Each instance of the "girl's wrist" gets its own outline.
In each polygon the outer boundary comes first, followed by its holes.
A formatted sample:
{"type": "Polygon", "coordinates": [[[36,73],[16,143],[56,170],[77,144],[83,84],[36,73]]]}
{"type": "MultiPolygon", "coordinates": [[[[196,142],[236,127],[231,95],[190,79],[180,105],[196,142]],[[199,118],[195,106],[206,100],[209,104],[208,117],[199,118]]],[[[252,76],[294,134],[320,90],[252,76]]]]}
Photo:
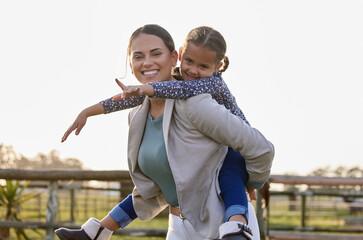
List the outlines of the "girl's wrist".
{"type": "Polygon", "coordinates": [[[149,83],[149,84],[142,85],[142,89],[143,95],[148,95],[146,96],[152,97],[154,94],[154,90],[153,86],[149,83]]]}

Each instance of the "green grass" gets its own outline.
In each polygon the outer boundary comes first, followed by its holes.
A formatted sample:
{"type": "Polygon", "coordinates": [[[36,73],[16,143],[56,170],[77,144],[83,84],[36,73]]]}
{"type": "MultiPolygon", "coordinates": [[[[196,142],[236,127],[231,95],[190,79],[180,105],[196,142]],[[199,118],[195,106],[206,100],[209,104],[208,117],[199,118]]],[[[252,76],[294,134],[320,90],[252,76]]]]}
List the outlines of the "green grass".
{"type": "MultiPolygon", "coordinates": [[[[316,198],[308,199],[306,207],[306,216],[305,226],[310,227],[332,229],[346,229],[350,227],[344,225],[344,216],[350,216],[349,210],[345,205],[340,202],[333,202],[337,200],[331,197],[316,198]]],[[[90,217],[94,217],[101,220],[119,201],[118,195],[106,196],[104,192],[84,191],[76,191],[76,203],[74,215],[76,225],[82,225],[90,217]]],[[[277,198],[272,197],[270,204],[270,213],[269,228],[282,227],[301,227],[301,204],[298,197],[296,201],[290,201],[286,198],[281,197],[277,198]],[[295,206],[295,210],[290,210],[290,206],[295,206]]],[[[34,199],[24,204],[21,210],[21,219],[29,221],[40,221],[45,222],[45,217],[47,198],[47,194],[43,193],[40,198],[34,199]]],[[[57,220],[60,225],[63,221],[66,226],[71,218],[70,209],[70,195],[68,191],[59,191],[59,211],[57,216],[57,220]]],[[[168,225],[168,221],[167,217],[163,217],[144,222],[137,219],[130,224],[127,228],[156,228],[167,229],[168,225]]],[[[155,237],[144,237],[122,236],[113,235],[112,239],[135,240],[144,240],[148,239],[155,240],[160,240],[165,238],[155,237]]],[[[44,239],[45,230],[40,230],[44,237],[40,237],[28,229],[26,231],[32,239],[44,239]]],[[[0,217],[4,216],[4,208],[0,208],[0,217]]],[[[16,239],[12,230],[12,239],[16,239]]]]}

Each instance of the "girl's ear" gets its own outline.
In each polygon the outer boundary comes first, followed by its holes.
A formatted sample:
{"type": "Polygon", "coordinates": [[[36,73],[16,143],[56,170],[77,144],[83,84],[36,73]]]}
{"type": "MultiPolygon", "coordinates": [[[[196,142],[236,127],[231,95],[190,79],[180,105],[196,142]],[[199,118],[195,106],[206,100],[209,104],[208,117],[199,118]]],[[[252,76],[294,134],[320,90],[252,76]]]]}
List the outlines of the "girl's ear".
{"type": "Polygon", "coordinates": [[[181,46],[179,49],[179,61],[181,62],[182,55],[183,49],[181,46]]]}
{"type": "Polygon", "coordinates": [[[216,68],[214,72],[218,72],[221,67],[223,66],[223,62],[220,62],[220,63],[216,65],[216,68]]]}

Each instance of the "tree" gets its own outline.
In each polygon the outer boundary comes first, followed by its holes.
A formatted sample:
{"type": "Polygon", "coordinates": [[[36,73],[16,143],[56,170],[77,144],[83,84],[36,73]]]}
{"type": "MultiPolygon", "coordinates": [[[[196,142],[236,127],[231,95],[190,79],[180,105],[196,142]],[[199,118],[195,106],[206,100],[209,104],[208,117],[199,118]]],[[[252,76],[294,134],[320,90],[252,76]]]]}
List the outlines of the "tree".
{"type": "Polygon", "coordinates": [[[16,165],[16,161],[22,157],[13,150],[12,146],[6,146],[5,144],[1,143],[0,144],[0,166],[3,168],[12,168],[16,165]]]}
{"type": "MultiPolygon", "coordinates": [[[[310,173],[309,176],[315,176],[336,177],[347,177],[362,178],[363,176],[363,168],[356,166],[350,168],[343,166],[339,166],[335,168],[331,168],[330,166],[326,166],[326,167],[317,168],[310,173]]],[[[362,191],[362,186],[323,186],[311,186],[308,188],[312,190],[317,189],[321,190],[319,191],[332,192],[342,192],[347,193],[351,192],[353,193],[358,191],[362,191]]]]}
{"type": "Polygon", "coordinates": [[[0,164],[1,168],[11,168],[34,169],[83,169],[83,163],[79,160],[75,158],[69,158],[61,159],[60,156],[59,151],[55,150],[51,150],[48,154],[42,153],[38,153],[35,157],[31,158],[26,157],[21,154],[17,153],[13,150],[12,146],[7,146],[0,142],[0,164]]]}
{"type": "Polygon", "coordinates": [[[307,175],[312,176],[317,176],[336,177],[354,177],[359,178],[363,177],[363,168],[358,167],[360,166],[355,166],[351,168],[348,168],[344,166],[338,166],[337,168],[333,169],[329,166],[325,166],[327,167],[321,167],[314,170],[309,174],[307,175]]]}

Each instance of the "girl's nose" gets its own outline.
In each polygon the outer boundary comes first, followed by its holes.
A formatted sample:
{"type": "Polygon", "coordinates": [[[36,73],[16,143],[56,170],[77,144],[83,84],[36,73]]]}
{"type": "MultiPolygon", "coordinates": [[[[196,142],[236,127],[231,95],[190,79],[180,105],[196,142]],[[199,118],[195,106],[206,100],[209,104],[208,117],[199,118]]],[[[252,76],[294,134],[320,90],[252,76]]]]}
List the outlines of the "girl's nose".
{"type": "Polygon", "coordinates": [[[197,67],[195,66],[191,66],[189,69],[189,73],[194,74],[196,75],[198,72],[197,67]]]}

